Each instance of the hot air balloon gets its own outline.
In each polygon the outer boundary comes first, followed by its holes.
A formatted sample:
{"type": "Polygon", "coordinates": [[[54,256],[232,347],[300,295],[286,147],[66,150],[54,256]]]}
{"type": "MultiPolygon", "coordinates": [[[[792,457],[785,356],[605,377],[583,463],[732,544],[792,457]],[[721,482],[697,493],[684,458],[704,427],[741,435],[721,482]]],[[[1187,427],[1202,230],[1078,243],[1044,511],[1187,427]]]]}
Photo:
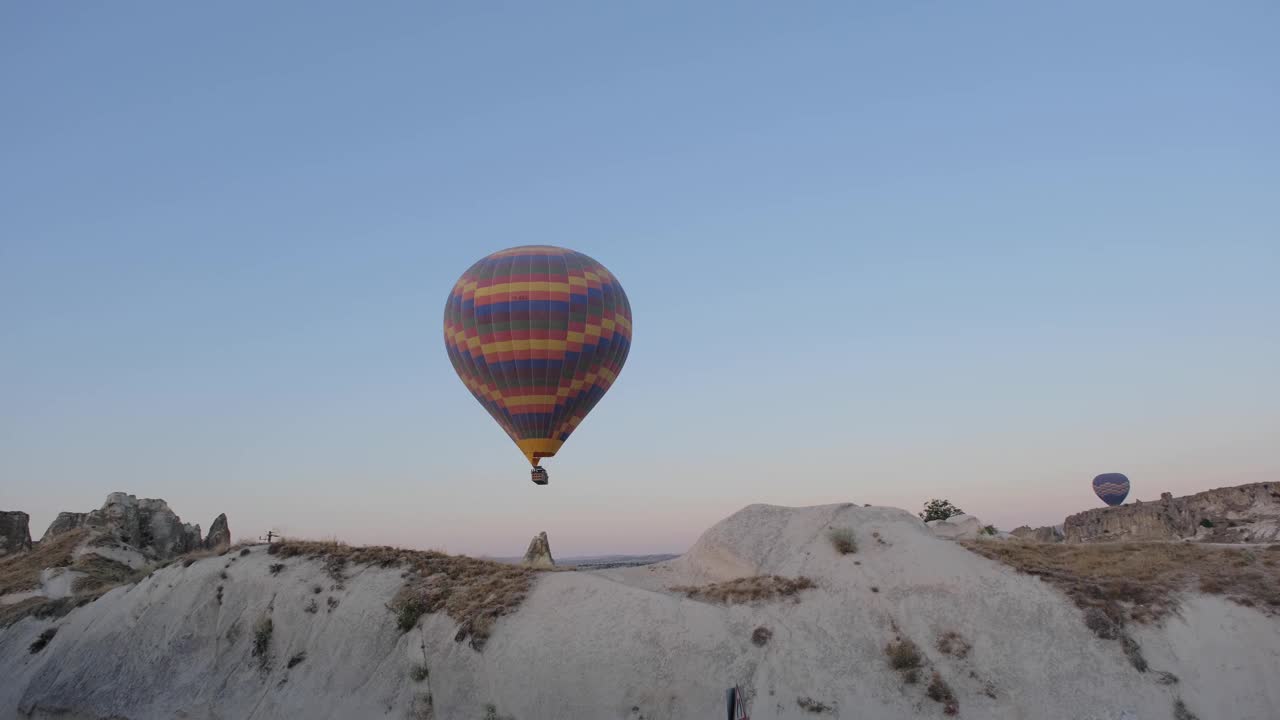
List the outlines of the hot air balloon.
{"type": "Polygon", "coordinates": [[[1118,473],[1106,473],[1097,476],[1093,479],[1092,484],[1095,494],[1109,506],[1117,506],[1123,503],[1130,489],[1130,481],[1125,475],[1118,473]]]}
{"type": "Polygon", "coordinates": [[[534,484],[546,485],[548,477],[539,460],[554,455],[615,381],[627,357],[632,335],[632,316],[629,302],[618,280],[602,264],[576,251],[550,246],[522,246],[496,252],[476,262],[456,281],[444,311],[444,340],[449,357],[462,382],[516,444],[533,467],[534,484]]]}

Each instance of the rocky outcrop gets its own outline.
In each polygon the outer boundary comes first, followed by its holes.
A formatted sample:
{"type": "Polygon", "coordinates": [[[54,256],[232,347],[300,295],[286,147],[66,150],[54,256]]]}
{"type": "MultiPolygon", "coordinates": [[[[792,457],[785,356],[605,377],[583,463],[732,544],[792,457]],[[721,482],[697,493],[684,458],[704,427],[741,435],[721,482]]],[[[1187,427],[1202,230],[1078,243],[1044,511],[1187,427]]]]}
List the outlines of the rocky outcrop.
{"type": "Polygon", "coordinates": [[[547,532],[541,532],[532,539],[523,559],[523,564],[532,567],[551,567],[555,565],[549,546],[547,532]]]}
{"type": "Polygon", "coordinates": [[[1159,501],[1090,510],[1070,516],[1063,522],[1066,542],[1201,540],[1216,542],[1268,542],[1280,540],[1280,482],[1265,482],[1211,490],[1175,499],[1170,493],[1163,493],[1159,501]]]}
{"type": "Polygon", "coordinates": [[[975,539],[983,532],[983,525],[977,517],[965,514],[959,514],[943,520],[934,520],[926,523],[936,536],[948,539],[975,539]]]}
{"type": "Polygon", "coordinates": [[[41,542],[44,542],[64,533],[74,530],[83,526],[89,513],[60,512],[55,519],[46,530],[42,537],[41,542]]]}
{"type": "Polygon", "coordinates": [[[1063,541],[1063,533],[1053,526],[1046,526],[1032,529],[1030,526],[1020,526],[1009,533],[1014,537],[1022,540],[1045,543],[1055,543],[1063,541]]]}
{"type": "Polygon", "coordinates": [[[30,550],[32,545],[29,530],[29,515],[21,511],[0,511],[0,556],[30,550]]]}
{"type": "Polygon", "coordinates": [[[211,550],[220,550],[230,546],[231,542],[231,537],[225,513],[217,516],[211,525],[208,534],[203,543],[205,548],[211,550]]]}
{"type": "Polygon", "coordinates": [[[199,525],[183,523],[162,499],[139,498],[130,494],[116,492],[109,495],[100,509],[85,513],[61,512],[45,533],[42,541],[78,528],[85,528],[109,535],[119,542],[141,551],[155,559],[166,559],[205,547],[199,525]]]}
{"type": "Polygon", "coordinates": [[[183,523],[163,499],[140,499],[135,496],[123,493],[111,493],[101,509],[90,514],[85,523],[91,527],[102,527],[113,533],[120,541],[135,547],[152,550],[159,558],[173,557],[202,547],[200,526],[183,523]]]}
{"type": "Polygon", "coordinates": [[[684,556],[656,566],[587,572],[539,572],[523,598],[511,597],[498,581],[492,594],[447,595],[465,578],[435,554],[421,560],[442,570],[430,583],[437,611],[413,616],[416,628],[406,636],[394,600],[409,582],[403,566],[380,566],[401,551],[353,553],[340,584],[328,557],[270,556],[259,546],[242,555],[175,564],[58,617],[30,618],[0,630],[0,719],[232,718],[329,720],[395,718],[562,720],[574,718],[710,718],[723,712],[726,685],[738,685],[753,701],[752,718],[943,719],[946,710],[927,695],[933,669],[967,720],[1171,720],[1173,703],[1206,720],[1276,719],[1280,701],[1280,622],[1256,608],[1192,591],[1162,623],[1128,625],[1132,653],[1144,652],[1153,669],[1140,673],[1126,657],[1123,641],[1098,638],[1073,600],[1051,584],[935,537],[915,515],[902,510],[835,505],[795,508],[754,505],[709,529],[684,556]],[[681,588],[761,576],[811,579],[815,586],[788,597],[725,604],[692,599],[681,588]],[[462,644],[469,630],[442,608],[473,602],[494,610],[516,602],[519,608],[496,619],[482,652],[462,644]],[[895,636],[914,639],[931,668],[914,686],[886,665],[885,644],[895,636]],[[833,552],[828,531],[837,527],[855,528],[862,546],[854,556],[833,552]],[[758,626],[773,632],[765,649],[750,644],[758,626]],[[57,634],[39,653],[28,650],[42,634],[57,634]],[[955,654],[934,650],[941,634],[955,654]],[[1177,676],[1176,688],[1156,680],[1177,676]]]}

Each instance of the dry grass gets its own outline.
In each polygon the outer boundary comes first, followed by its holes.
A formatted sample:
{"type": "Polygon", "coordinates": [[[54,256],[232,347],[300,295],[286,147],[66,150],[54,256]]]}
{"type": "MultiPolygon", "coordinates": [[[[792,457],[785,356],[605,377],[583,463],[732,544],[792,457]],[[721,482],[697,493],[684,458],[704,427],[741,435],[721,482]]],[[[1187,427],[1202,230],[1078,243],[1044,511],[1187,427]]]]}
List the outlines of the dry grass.
{"type": "Polygon", "coordinates": [[[29,646],[29,652],[32,654],[38,653],[44,649],[57,633],[58,627],[50,627],[43,631],[29,646]]]}
{"type": "Polygon", "coordinates": [[[126,564],[97,555],[84,555],[72,567],[75,571],[84,572],[84,576],[76,579],[72,587],[73,593],[80,594],[97,592],[101,593],[123,584],[136,581],[145,575],[143,571],[135,570],[126,564]]]}
{"type": "Polygon", "coordinates": [[[263,616],[255,623],[252,650],[252,656],[257,657],[260,669],[264,669],[268,666],[270,658],[270,643],[273,632],[273,622],[270,616],[263,616]]]}
{"type": "Polygon", "coordinates": [[[832,545],[839,554],[844,555],[852,554],[857,552],[858,548],[854,531],[850,528],[834,528],[828,531],[828,538],[832,545]]]}
{"type": "Polygon", "coordinates": [[[433,698],[430,692],[424,692],[415,694],[410,711],[410,717],[416,720],[434,720],[435,716],[433,702],[433,698]]]}
{"type": "MultiPolygon", "coordinates": [[[[1256,549],[1230,548],[1183,543],[1129,543],[1049,544],[1010,541],[997,542],[971,541],[963,543],[968,549],[1051,583],[1067,594],[1081,609],[1097,609],[1116,624],[1129,620],[1147,622],[1160,619],[1177,608],[1179,594],[1192,589],[1223,596],[1229,600],[1274,615],[1280,615],[1280,563],[1270,562],[1269,552],[1256,549]]],[[[1096,613],[1093,621],[1101,623],[1096,613]]]]}
{"type": "Polygon", "coordinates": [[[916,644],[909,639],[901,639],[886,646],[885,650],[891,668],[900,672],[916,670],[922,665],[922,657],[916,644]]]}
{"type": "Polygon", "coordinates": [[[72,552],[86,538],[87,530],[78,529],[57,536],[46,543],[40,543],[33,550],[0,558],[0,595],[32,590],[39,587],[41,571],[47,568],[72,566],[74,559],[72,552]]]}
{"type": "Polygon", "coordinates": [[[380,567],[407,566],[407,583],[392,600],[390,606],[402,631],[410,631],[424,614],[443,612],[461,626],[455,638],[459,642],[469,638],[473,649],[481,650],[498,618],[517,611],[531,587],[535,571],[526,567],[435,552],[386,547],[354,547],[335,542],[312,542],[290,540],[277,545],[276,554],[286,558],[296,556],[322,558],[330,575],[340,582],[346,565],[370,565],[380,567]]]}
{"type": "Polygon", "coordinates": [[[939,673],[935,671],[932,675],[931,681],[926,690],[928,697],[936,702],[943,704],[944,708],[944,713],[948,715],[955,715],[958,711],[958,703],[952,690],[939,673]]]}
{"type": "Polygon", "coordinates": [[[752,643],[760,648],[767,644],[771,639],[773,634],[771,630],[763,626],[760,626],[755,629],[752,634],[752,643]]]}
{"type": "Polygon", "coordinates": [[[740,604],[796,596],[800,591],[817,587],[808,577],[789,578],[773,575],[761,575],[699,586],[677,586],[670,589],[684,594],[693,599],[724,604],[740,604]]]}
{"type": "Polygon", "coordinates": [[[97,593],[83,596],[72,596],[50,601],[42,597],[32,598],[8,605],[0,605],[0,628],[4,628],[25,617],[31,616],[42,619],[51,619],[65,616],[73,610],[96,599],[97,593]]]}
{"type": "MultiPolygon", "coordinates": [[[[64,616],[73,610],[94,600],[112,588],[139,579],[144,573],[133,570],[126,565],[94,554],[88,554],[75,559],[73,552],[88,537],[89,531],[82,528],[61,534],[30,551],[0,559],[0,595],[39,589],[42,569],[60,567],[84,573],[72,586],[73,596],[54,600],[38,597],[7,605],[0,605],[0,627],[5,627],[24,617],[52,618],[64,616]]],[[[99,537],[89,543],[96,548],[111,543],[99,537]]]]}
{"type": "Polygon", "coordinates": [[[824,703],[808,697],[799,697],[796,702],[799,707],[806,712],[815,714],[830,713],[834,710],[832,707],[824,703]]]}
{"type": "Polygon", "coordinates": [[[1174,703],[1173,710],[1173,714],[1174,720],[1198,720],[1198,717],[1187,708],[1184,702],[1181,698],[1177,698],[1174,703]]]}
{"type": "Polygon", "coordinates": [[[954,631],[947,631],[938,638],[936,645],[937,649],[943,653],[958,658],[965,658],[972,648],[969,642],[964,639],[960,634],[954,631]]]}

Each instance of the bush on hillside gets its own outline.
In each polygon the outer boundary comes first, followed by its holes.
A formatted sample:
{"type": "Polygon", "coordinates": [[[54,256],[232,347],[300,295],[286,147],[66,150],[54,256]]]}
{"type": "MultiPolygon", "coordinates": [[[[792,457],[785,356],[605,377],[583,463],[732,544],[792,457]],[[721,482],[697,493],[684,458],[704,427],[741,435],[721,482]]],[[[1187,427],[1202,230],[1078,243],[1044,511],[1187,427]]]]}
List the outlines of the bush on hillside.
{"type": "Polygon", "coordinates": [[[958,515],[965,514],[964,511],[953,504],[949,500],[941,499],[932,499],[924,504],[924,509],[919,515],[924,522],[928,522],[936,520],[945,520],[953,516],[958,515]]]}

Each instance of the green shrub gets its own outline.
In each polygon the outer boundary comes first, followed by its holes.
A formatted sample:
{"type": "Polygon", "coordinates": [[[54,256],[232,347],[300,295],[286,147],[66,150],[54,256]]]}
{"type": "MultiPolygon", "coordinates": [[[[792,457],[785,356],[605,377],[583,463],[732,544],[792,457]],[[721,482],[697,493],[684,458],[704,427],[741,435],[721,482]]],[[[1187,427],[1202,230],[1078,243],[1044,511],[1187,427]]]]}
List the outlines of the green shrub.
{"type": "Polygon", "coordinates": [[[422,616],[427,613],[428,608],[425,602],[421,599],[417,597],[408,597],[400,606],[397,612],[397,625],[402,633],[407,633],[415,627],[422,616]]]}
{"type": "Polygon", "coordinates": [[[941,499],[932,499],[924,504],[924,509],[919,515],[923,521],[928,522],[935,520],[944,520],[956,515],[964,514],[963,510],[952,504],[949,500],[941,499]]]}

